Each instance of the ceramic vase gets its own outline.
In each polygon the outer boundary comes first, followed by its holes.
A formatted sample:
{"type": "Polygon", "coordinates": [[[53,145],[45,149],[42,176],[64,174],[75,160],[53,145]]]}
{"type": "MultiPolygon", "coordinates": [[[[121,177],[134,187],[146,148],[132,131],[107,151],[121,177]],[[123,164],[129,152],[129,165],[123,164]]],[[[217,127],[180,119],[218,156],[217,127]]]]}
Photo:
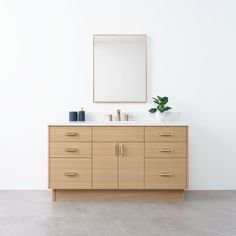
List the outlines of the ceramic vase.
{"type": "Polygon", "coordinates": [[[156,112],[156,120],[158,123],[166,121],[165,120],[166,115],[165,112],[161,113],[160,112],[156,112]]]}

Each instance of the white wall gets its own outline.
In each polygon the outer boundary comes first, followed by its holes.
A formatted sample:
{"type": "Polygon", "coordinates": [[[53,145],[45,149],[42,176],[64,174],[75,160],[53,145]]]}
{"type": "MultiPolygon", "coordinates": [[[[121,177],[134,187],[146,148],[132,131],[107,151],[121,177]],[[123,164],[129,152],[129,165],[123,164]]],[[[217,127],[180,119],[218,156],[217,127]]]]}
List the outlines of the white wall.
{"type": "Polygon", "coordinates": [[[21,0],[0,0],[0,140],[1,144],[0,165],[0,189],[47,189],[47,122],[55,120],[59,113],[84,106],[87,111],[112,111],[118,108],[129,111],[147,111],[150,106],[150,97],[157,94],[168,95],[175,110],[182,112],[184,119],[188,121],[190,126],[190,189],[236,189],[236,157],[235,153],[236,113],[235,105],[236,71],[236,1],[232,0],[126,0],[21,0]],[[149,104],[92,104],[92,37],[93,33],[146,33],[148,37],[148,90],[149,104]]]}

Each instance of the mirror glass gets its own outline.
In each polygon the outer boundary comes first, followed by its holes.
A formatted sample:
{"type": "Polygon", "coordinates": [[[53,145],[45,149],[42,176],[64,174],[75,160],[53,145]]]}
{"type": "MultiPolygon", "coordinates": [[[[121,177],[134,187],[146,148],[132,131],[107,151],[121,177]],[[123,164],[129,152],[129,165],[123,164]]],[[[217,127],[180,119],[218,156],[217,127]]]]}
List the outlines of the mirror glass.
{"type": "Polygon", "coordinates": [[[93,76],[94,76],[93,97],[94,102],[113,102],[124,103],[133,102],[137,103],[146,102],[147,79],[146,58],[146,35],[94,35],[93,76]]]}

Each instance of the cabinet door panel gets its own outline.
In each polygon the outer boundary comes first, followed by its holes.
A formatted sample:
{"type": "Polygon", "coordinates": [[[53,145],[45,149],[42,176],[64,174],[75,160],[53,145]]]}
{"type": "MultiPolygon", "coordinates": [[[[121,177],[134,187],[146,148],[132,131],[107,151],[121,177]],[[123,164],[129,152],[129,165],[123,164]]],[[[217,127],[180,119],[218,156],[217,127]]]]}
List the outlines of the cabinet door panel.
{"type": "Polygon", "coordinates": [[[143,189],[144,187],[144,143],[142,142],[121,142],[123,143],[119,143],[120,150],[119,163],[119,189],[143,189]]]}
{"type": "MultiPolygon", "coordinates": [[[[115,148],[116,143],[110,142],[94,142],[93,145],[93,189],[118,189],[118,157],[115,153],[115,148]]],[[[117,149],[118,147],[118,142],[117,144],[117,149]]],[[[118,149],[117,152],[118,154],[118,149]]]]}

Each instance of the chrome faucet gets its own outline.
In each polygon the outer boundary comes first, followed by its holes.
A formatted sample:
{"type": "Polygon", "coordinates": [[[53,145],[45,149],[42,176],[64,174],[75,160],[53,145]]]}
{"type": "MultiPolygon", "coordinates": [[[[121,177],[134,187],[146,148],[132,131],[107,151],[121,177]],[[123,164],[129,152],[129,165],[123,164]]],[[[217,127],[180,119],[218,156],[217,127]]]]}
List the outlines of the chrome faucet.
{"type": "Polygon", "coordinates": [[[121,121],[121,110],[119,109],[117,109],[117,120],[120,121],[121,121]]]}

